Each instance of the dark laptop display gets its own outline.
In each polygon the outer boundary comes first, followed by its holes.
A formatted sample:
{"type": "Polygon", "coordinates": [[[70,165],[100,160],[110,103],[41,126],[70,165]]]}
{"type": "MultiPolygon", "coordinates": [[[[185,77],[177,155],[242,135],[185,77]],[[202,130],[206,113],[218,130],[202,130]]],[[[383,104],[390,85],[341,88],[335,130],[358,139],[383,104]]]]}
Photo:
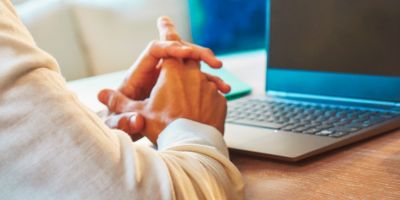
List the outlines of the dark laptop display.
{"type": "Polygon", "coordinates": [[[268,90],[293,93],[305,93],[309,94],[389,101],[400,101],[400,1],[396,0],[305,0],[269,0],[267,10],[268,64],[268,90]]]}

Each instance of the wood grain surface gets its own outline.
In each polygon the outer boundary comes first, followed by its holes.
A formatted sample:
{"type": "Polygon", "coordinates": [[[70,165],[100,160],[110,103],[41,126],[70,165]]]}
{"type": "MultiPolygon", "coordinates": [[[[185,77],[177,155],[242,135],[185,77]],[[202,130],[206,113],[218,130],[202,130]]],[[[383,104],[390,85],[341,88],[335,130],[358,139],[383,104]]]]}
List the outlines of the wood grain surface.
{"type": "Polygon", "coordinates": [[[315,199],[375,199],[379,200],[388,199],[393,199],[400,200],[400,131],[395,131],[350,145],[297,163],[289,163],[254,157],[233,153],[230,155],[232,160],[242,173],[246,185],[245,189],[246,195],[246,199],[260,199],[293,200],[298,199],[302,200],[315,199]]]}

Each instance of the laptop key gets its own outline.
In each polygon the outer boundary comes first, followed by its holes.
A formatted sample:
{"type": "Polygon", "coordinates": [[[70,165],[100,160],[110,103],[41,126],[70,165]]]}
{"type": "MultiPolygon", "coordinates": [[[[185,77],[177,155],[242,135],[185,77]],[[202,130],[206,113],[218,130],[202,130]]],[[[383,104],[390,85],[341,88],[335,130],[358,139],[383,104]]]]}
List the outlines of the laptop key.
{"type": "Polygon", "coordinates": [[[300,133],[308,129],[307,127],[301,126],[299,127],[298,127],[292,130],[292,131],[300,133]]]}
{"type": "Polygon", "coordinates": [[[336,138],[344,136],[349,134],[349,132],[336,132],[328,136],[336,138]]]}
{"type": "Polygon", "coordinates": [[[349,126],[351,127],[335,127],[330,129],[331,131],[338,132],[355,132],[361,129],[357,127],[353,127],[349,126]]]}
{"type": "Polygon", "coordinates": [[[247,125],[260,127],[265,128],[275,129],[279,129],[285,126],[284,124],[280,124],[268,122],[261,121],[256,121],[244,119],[238,119],[240,120],[235,120],[231,122],[233,123],[247,125]]]}
{"type": "Polygon", "coordinates": [[[319,132],[315,135],[324,136],[328,136],[334,133],[334,131],[328,130],[324,130],[319,132]]]}
{"type": "Polygon", "coordinates": [[[309,129],[302,132],[302,133],[307,134],[313,135],[316,134],[316,133],[322,131],[319,129],[311,128],[313,129],[309,129]]]}

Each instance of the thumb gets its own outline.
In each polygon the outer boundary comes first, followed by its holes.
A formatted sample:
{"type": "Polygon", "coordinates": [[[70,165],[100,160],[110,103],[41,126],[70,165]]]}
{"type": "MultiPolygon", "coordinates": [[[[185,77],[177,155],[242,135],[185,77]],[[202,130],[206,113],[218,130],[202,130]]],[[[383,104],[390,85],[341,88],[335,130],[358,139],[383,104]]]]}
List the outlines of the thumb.
{"type": "Polygon", "coordinates": [[[134,112],[128,112],[130,113],[114,114],[110,115],[105,121],[106,125],[112,128],[118,129],[123,131],[130,135],[133,140],[135,141],[141,138],[142,136],[143,135],[139,134],[144,128],[144,120],[143,116],[134,112]]]}
{"type": "Polygon", "coordinates": [[[102,89],[98,94],[98,100],[108,108],[110,112],[120,113],[129,112],[138,112],[142,110],[144,105],[144,101],[135,101],[130,99],[117,90],[107,89],[102,89]]]}

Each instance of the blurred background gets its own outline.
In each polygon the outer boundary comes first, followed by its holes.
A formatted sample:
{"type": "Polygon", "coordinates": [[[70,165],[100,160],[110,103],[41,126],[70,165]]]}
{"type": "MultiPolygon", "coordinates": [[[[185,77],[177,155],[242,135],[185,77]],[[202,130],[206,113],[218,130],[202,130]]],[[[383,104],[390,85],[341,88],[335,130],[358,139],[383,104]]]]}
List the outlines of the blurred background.
{"type": "Polygon", "coordinates": [[[175,21],[177,28],[183,39],[211,48],[218,54],[232,53],[263,48],[265,44],[265,0],[253,0],[249,1],[243,0],[12,0],[22,20],[31,32],[38,46],[50,53],[58,60],[64,77],[68,80],[73,80],[91,76],[123,70],[129,68],[150,40],[157,39],[156,19],[162,15],[168,15],[175,21]]]}

